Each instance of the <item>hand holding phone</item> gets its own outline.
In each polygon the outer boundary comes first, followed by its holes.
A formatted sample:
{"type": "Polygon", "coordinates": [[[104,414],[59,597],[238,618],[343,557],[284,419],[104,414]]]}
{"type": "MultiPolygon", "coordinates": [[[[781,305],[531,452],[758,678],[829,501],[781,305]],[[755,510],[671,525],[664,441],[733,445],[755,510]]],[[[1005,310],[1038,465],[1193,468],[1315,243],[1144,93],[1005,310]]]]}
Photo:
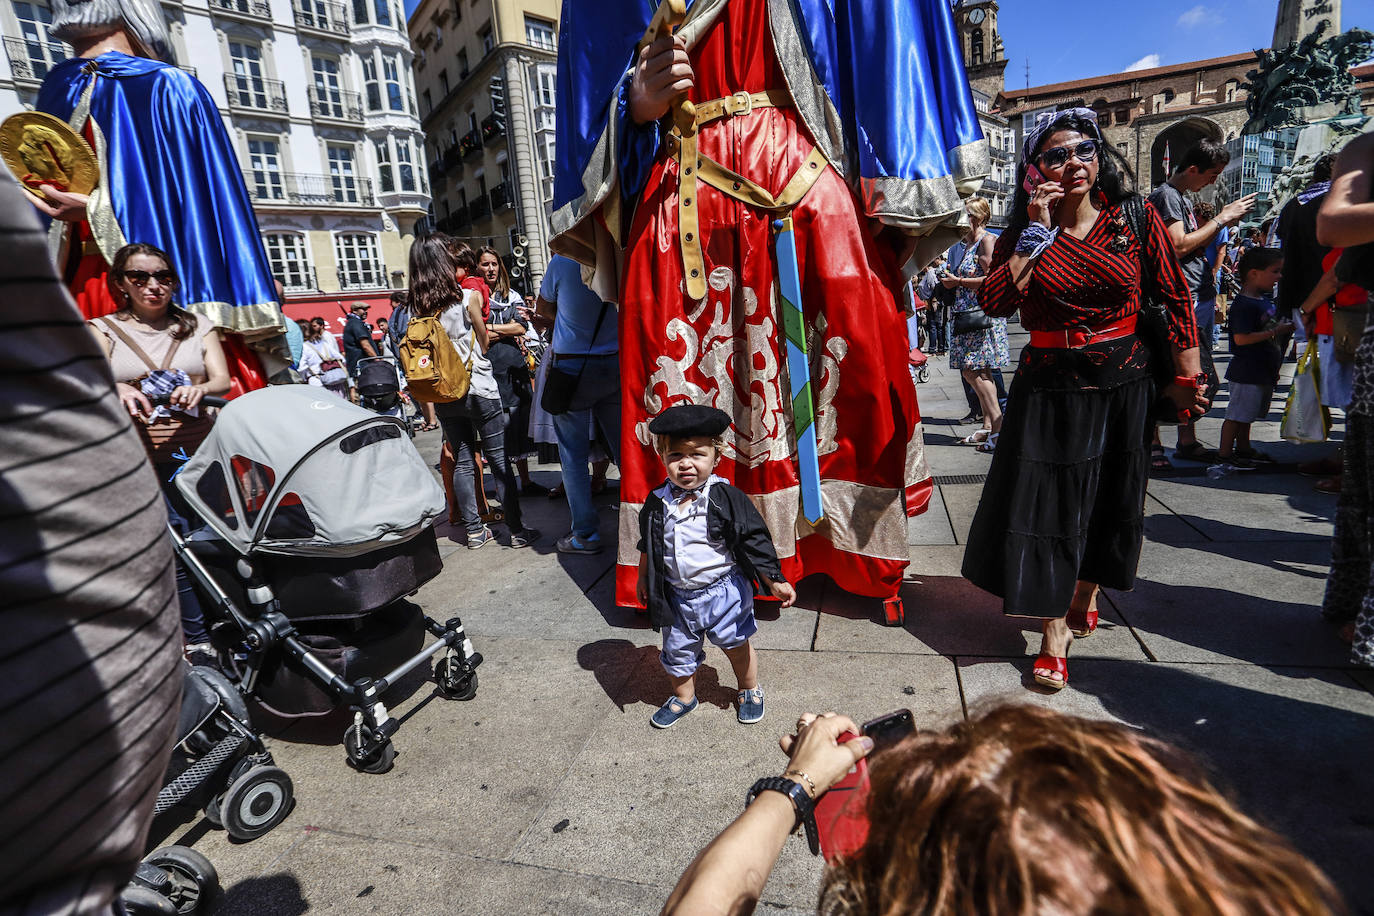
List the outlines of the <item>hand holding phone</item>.
{"type": "Polygon", "coordinates": [[[1033,195],[1039,185],[1045,183],[1047,180],[1034,163],[1028,163],[1026,170],[1025,177],[1023,181],[1023,188],[1029,195],[1033,195]]]}
{"type": "MultiPolygon", "coordinates": [[[[839,856],[851,854],[861,848],[867,836],[868,824],[865,808],[868,791],[868,760],[860,759],[847,775],[829,789],[815,804],[815,815],[822,854],[829,863],[839,856]]],[[[911,710],[902,709],[868,721],[860,729],[861,734],[872,739],[874,743],[870,756],[891,746],[915,731],[911,710]]],[[[841,744],[858,736],[845,731],[835,739],[841,744]]]]}

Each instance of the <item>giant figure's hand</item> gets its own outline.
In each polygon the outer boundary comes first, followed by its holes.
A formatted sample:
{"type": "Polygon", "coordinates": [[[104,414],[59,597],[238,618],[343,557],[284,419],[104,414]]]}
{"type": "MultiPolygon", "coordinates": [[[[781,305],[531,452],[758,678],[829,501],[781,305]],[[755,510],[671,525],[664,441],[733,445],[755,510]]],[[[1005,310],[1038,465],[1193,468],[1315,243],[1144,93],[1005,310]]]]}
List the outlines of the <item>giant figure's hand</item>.
{"type": "Polygon", "coordinates": [[[645,46],[640,52],[628,89],[629,113],[635,124],[646,124],[662,118],[678,95],[692,88],[694,76],[684,40],[677,36],[663,36],[645,46]]]}
{"type": "Polygon", "coordinates": [[[76,194],[58,190],[51,185],[44,184],[39,188],[46,197],[42,200],[30,198],[38,209],[52,218],[67,222],[80,222],[86,219],[86,212],[88,196],[83,194],[76,194]]]}

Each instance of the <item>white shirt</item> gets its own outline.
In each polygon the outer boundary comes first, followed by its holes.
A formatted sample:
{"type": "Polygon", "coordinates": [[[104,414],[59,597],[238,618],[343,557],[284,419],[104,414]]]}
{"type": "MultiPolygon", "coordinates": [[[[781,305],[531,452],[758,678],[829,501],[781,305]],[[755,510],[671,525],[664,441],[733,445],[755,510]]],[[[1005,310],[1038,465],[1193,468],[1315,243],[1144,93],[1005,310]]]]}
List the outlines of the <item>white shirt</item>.
{"type": "MultiPolygon", "coordinates": [[[[470,370],[470,394],[487,399],[499,399],[500,395],[490,362],[475,344],[473,329],[466,307],[463,303],[457,303],[445,309],[440,315],[440,321],[457,352],[460,359],[470,370]]],[[[464,296],[478,296],[476,292],[465,289],[464,296]]]]}
{"type": "Polygon", "coordinates": [[[332,335],[326,332],[318,341],[303,340],[302,355],[298,371],[311,385],[322,386],[321,377],[324,371],[320,368],[323,361],[338,360],[342,365],[343,357],[332,335]]]}
{"type": "Polygon", "coordinates": [[[679,502],[673,499],[670,483],[666,483],[655,491],[664,502],[664,553],[666,572],[670,585],[681,590],[697,589],[710,584],[734,568],[734,560],[722,542],[709,539],[707,521],[710,487],[716,482],[725,483],[724,479],[712,474],[705,483],[679,502]]]}

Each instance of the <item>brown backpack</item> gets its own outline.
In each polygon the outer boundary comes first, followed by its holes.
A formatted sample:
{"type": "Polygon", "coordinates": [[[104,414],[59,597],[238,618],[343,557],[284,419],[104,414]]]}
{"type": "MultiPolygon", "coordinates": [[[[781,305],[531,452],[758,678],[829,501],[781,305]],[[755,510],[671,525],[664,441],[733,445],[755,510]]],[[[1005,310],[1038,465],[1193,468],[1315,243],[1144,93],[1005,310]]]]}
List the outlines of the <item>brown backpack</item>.
{"type": "MultiPolygon", "coordinates": [[[[462,399],[468,394],[471,377],[471,364],[463,362],[437,316],[421,317],[415,316],[410,319],[398,349],[398,357],[412,397],[425,402],[444,403],[462,399]]],[[[472,343],[475,348],[475,330],[472,343]]]]}

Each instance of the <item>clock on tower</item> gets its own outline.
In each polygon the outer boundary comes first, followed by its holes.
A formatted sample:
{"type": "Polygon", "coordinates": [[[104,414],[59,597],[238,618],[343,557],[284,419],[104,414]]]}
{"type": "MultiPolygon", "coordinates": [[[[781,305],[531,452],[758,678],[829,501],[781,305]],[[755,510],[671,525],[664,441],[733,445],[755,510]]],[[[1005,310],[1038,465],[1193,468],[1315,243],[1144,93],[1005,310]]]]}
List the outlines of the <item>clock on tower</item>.
{"type": "Polygon", "coordinates": [[[1004,87],[1004,72],[1007,63],[997,25],[998,3],[994,0],[975,0],[965,2],[959,7],[957,23],[960,30],[965,65],[971,86],[995,99],[1004,87]]]}

